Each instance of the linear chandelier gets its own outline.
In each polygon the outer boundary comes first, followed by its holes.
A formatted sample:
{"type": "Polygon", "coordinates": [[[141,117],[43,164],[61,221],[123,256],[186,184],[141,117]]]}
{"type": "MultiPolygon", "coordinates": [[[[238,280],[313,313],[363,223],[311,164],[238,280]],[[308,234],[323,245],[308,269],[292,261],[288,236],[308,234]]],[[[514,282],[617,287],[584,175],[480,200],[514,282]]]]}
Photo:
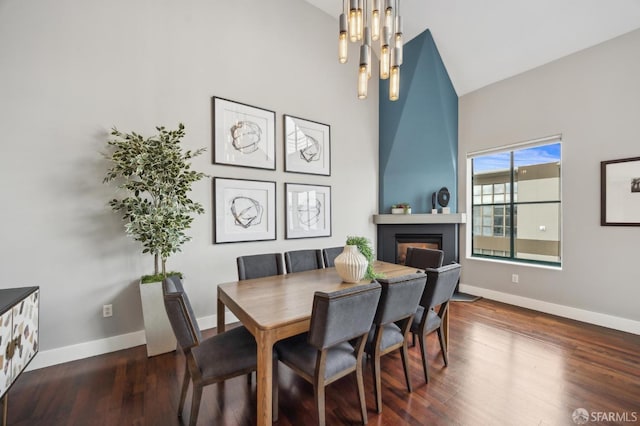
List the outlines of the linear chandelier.
{"type": "Polygon", "coordinates": [[[403,58],[403,44],[402,21],[399,11],[400,0],[384,0],[384,9],[380,8],[381,0],[347,0],[343,0],[343,12],[340,16],[339,23],[339,63],[346,63],[348,58],[348,42],[360,43],[360,57],[358,73],[358,99],[366,99],[368,90],[368,82],[371,77],[371,49],[372,41],[380,41],[380,54],[379,65],[380,79],[389,79],[389,100],[396,101],[399,97],[400,68],[403,58]],[[350,5],[347,9],[347,1],[350,5]]]}

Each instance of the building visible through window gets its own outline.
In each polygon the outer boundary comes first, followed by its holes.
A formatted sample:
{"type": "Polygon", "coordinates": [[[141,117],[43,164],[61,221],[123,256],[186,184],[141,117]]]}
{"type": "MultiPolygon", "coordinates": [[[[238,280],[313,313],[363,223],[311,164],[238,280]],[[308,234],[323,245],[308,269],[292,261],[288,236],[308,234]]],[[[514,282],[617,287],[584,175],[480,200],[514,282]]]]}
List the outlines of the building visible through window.
{"type": "Polygon", "coordinates": [[[561,141],[555,137],[552,143],[475,156],[471,158],[472,178],[472,256],[483,256],[520,261],[561,264],[561,141]]]}

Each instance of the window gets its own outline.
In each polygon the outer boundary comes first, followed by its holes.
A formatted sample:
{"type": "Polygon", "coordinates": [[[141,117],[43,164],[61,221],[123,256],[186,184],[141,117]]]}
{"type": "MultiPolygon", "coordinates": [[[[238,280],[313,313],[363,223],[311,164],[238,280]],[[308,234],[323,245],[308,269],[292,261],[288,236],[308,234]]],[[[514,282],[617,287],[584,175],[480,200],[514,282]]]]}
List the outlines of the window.
{"type": "Polygon", "coordinates": [[[499,150],[470,155],[471,173],[471,196],[472,226],[471,253],[473,257],[487,257],[517,261],[561,265],[561,141],[558,136],[539,141],[535,144],[525,144],[506,150],[499,150]]]}

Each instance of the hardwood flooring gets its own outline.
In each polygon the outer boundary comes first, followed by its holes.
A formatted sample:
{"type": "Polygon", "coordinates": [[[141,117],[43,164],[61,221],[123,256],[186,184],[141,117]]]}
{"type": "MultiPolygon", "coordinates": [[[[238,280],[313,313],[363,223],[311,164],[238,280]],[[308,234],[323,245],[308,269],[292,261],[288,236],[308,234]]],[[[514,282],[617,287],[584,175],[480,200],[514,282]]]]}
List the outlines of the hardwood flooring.
{"type": "MultiPolygon", "coordinates": [[[[418,345],[409,350],[413,392],[408,395],[399,354],[389,355],[382,358],[382,381],[383,413],[376,415],[370,366],[364,369],[369,425],[575,425],[571,415],[578,407],[586,410],[590,424],[640,424],[640,336],[616,331],[482,299],[473,303],[453,303],[451,307],[449,368],[443,366],[435,333],[428,337],[430,384],[424,384],[418,345]]],[[[24,373],[9,392],[9,426],[46,425],[180,425],[177,410],[184,357],[175,352],[147,359],[144,345],[129,349],[24,373]]],[[[255,379],[250,386],[245,377],[238,377],[219,385],[207,386],[203,394],[198,425],[250,425],[255,423],[256,402],[255,379]]],[[[312,387],[280,363],[279,373],[280,407],[279,426],[315,424],[312,387]]],[[[355,378],[346,377],[328,387],[326,401],[327,424],[358,424],[360,418],[357,400],[355,378]]],[[[186,406],[192,401],[189,391],[186,406]]]]}

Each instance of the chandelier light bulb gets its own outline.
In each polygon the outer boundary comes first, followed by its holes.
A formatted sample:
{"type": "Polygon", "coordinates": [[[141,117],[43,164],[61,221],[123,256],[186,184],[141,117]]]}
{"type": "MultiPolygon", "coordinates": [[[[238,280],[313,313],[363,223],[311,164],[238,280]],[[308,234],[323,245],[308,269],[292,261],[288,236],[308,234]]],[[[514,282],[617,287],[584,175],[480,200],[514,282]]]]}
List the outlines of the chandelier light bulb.
{"type": "Polygon", "coordinates": [[[357,28],[358,24],[357,19],[357,0],[352,0],[350,1],[348,29],[351,42],[357,42],[357,28]]]}
{"type": "Polygon", "coordinates": [[[373,0],[372,12],[371,17],[371,22],[372,40],[377,41],[380,37],[380,0],[373,0]]]}
{"type": "Polygon", "coordinates": [[[358,99],[364,99],[367,97],[368,85],[368,77],[369,55],[368,47],[364,43],[360,47],[360,64],[358,78],[358,99]]]}
{"type": "Polygon", "coordinates": [[[397,48],[393,48],[391,55],[390,80],[389,85],[389,98],[392,102],[398,100],[400,87],[399,88],[400,74],[400,68],[396,60],[398,52],[397,48]]]}
{"type": "Polygon", "coordinates": [[[348,45],[347,22],[346,15],[341,13],[339,23],[340,21],[339,44],[338,49],[339,63],[346,63],[348,59],[348,45]]]}

